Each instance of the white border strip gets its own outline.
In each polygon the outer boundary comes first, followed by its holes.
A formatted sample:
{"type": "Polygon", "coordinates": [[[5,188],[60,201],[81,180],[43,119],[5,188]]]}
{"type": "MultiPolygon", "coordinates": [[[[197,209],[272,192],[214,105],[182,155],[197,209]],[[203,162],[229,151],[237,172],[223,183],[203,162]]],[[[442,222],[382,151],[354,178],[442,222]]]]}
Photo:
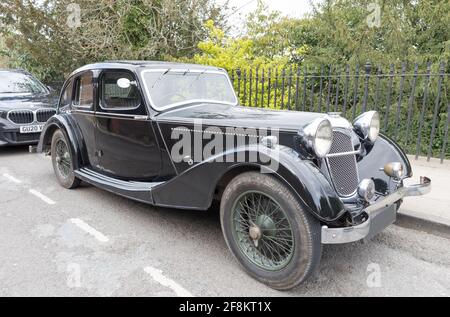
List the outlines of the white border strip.
{"type": "Polygon", "coordinates": [[[22,181],[6,173],[4,173],[3,176],[9,180],[17,184],[23,183],[22,182],[22,181]]]}
{"type": "Polygon", "coordinates": [[[193,297],[193,295],[188,291],[180,285],[171,279],[166,277],[162,274],[162,270],[160,270],[149,266],[144,268],[144,271],[149,274],[150,274],[153,279],[160,284],[171,289],[175,292],[177,296],[182,297],[193,297]]]}
{"type": "Polygon", "coordinates": [[[98,241],[103,242],[108,242],[109,238],[86,223],[82,220],[78,218],[71,218],[70,221],[72,223],[84,231],[96,238],[98,241]]]}
{"type": "Polygon", "coordinates": [[[33,189],[29,189],[29,192],[35,196],[39,198],[43,201],[50,205],[52,205],[57,204],[54,201],[38,191],[37,191],[33,189]]]}

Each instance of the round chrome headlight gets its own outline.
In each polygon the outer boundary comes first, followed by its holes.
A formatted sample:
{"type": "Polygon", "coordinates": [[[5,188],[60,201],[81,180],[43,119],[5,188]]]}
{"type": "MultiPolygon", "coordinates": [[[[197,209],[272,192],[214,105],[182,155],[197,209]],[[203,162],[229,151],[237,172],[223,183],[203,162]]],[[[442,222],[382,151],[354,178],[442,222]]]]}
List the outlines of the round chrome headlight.
{"type": "Polygon", "coordinates": [[[362,114],[356,118],[353,124],[357,133],[364,139],[368,139],[369,141],[374,142],[377,138],[379,134],[380,126],[380,119],[379,115],[377,111],[369,111],[362,114]]]}
{"type": "Polygon", "coordinates": [[[311,150],[313,150],[316,156],[321,158],[326,156],[329,152],[331,147],[333,135],[332,134],[332,128],[331,124],[329,120],[324,118],[318,118],[309,124],[303,129],[302,134],[306,141],[307,147],[311,150]]]}

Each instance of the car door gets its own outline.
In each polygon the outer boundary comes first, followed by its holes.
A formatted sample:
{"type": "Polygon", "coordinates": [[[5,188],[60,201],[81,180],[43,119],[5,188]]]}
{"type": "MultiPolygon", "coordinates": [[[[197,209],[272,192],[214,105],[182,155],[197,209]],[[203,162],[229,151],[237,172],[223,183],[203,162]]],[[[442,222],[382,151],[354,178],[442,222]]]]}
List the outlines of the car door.
{"type": "Polygon", "coordinates": [[[99,101],[95,117],[97,125],[96,133],[97,145],[100,156],[99,166],[103,173],[122,180],[151,181],[159,175],[161,160],[160,152],[151,121],[133,73],[126,70],[103,70],[99,78],[99,101]],[[120,88],[117,80],[127,78],[130,83],[128,88],[120,88]]]}
{"type": "MultiPolygon", "coordinates": [[[[95,169],[96,169],[99,161],[96,148],[95,131],[95,122],[94,111],[95,107],[94,103],[95,99],[95,88],[94,90],[95,74],[91,71],[86,71],[73,78],[66,87],[61,102],[66,102],[65,100],[71,99],[70,108],[70,112],[76,123],[82,136],[86,151],[84,156],[88,159],[87,165],[95,169]],[[68,96],[72,96],[72,98],[68,98],[68,96]]],[[[60,109],[66,109],[68,106],[60,104],[60,109]]]]}

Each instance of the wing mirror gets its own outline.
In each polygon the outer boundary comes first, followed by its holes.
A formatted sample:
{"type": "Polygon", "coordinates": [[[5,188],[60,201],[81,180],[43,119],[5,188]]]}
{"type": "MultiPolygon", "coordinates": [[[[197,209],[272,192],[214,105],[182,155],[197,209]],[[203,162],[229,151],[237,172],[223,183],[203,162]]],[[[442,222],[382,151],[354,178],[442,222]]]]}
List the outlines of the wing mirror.
{"type": "Polygon", "coordinates": [[[132,85],[136,85],[136,83],[135,81],[131,81],[127,78],[119,78],[117,81],[117,86],[123,89],[127,89],[128,88],[132,85]]]}

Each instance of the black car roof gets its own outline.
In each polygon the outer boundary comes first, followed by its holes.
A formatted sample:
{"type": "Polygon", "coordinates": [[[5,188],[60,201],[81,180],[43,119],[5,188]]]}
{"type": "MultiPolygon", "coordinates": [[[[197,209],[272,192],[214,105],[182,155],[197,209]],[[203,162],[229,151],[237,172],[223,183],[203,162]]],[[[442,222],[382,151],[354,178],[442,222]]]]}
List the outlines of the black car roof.
{"type": "Polygon", "coordinates": [[[203,65],[184,63],[157,61],[131,60],[114,60],[112,61],[107,61],[96,63],[86,65],[74,71],[71,76],[77,73],[88,70],[95,69],[111,69],[117,68],[131,70],[133,71],[139,68],[157,68],[162,67],[167,68],[196,69],[203,69],[216,70],[224,71],[223,69],[216,67],[203,65]]]}

